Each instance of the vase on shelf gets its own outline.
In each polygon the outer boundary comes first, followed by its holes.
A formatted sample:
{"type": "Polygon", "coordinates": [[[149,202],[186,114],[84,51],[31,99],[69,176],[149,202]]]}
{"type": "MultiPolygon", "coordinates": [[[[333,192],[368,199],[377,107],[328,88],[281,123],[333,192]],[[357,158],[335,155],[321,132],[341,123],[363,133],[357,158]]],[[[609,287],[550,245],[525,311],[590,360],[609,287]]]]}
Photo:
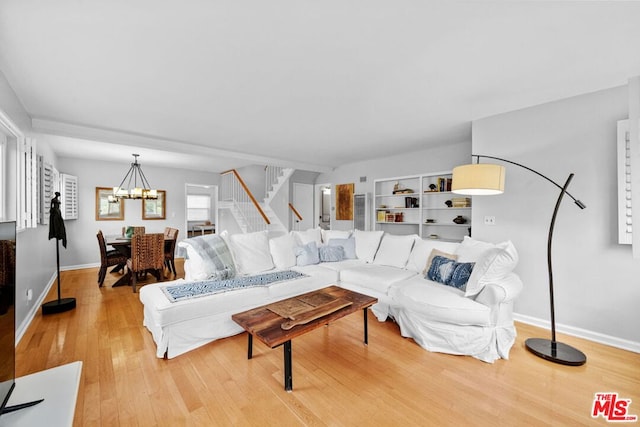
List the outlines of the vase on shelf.
{"type": "Polygon", "coordinates": [[[457,224],[465,224],[467,221],[468,220],[461,215],[459,215],[453,219],[453,222],[457,224]]]}

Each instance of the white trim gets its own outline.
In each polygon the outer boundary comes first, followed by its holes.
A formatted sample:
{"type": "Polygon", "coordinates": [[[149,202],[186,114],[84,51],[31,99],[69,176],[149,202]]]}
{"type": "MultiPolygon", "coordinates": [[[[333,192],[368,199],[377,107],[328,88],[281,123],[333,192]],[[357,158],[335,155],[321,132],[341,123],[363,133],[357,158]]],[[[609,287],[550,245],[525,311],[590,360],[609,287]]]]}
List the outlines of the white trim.
{"type": "Polygon", "coordinates": [[[253,162],[257,164],[269,164],[323,173],[328,173],[334,170],[332,166],[293,162],[270,157],[219,149],[197,145],[185,142],[166,139],[143,135],[77,125],[43,119],[32,118],[32,129],[56,135],[85,139],[129,146],[133,145],[150,149],[217,157],[228,157],[253,162]]]}
{"type": "Polygon", "coordinates": [[[40,295],[38,299],[34,302],[29,311],[23,320],[21,324],[17,326],[15,334],[15,341],[16,347],[26,331],[43,303],[45,298],[48,294],[54,283],[56,283],[57,277],[57,272],[54,272],[46,285],[44,291],[40,295]]]}
{"type": "Polygon", "coordinates": [[[1,125],[16,138],[24,138],[24,135],[20,129],[18,128],[4,111],[0,110],[0,125],[1,125]]]}
{"type": "MultiPolygon", "coordinates": [[[[607,345],[636,353],[640,353],[640,342],[636,342],[603,334],[596,332],[561,324],[556,323],[556,331],[568,335],[607,345]]],[[[544,320],[530,316],[514,313],[513,316],[515,321],[543,328],[550,330],[550,321],[544,320]]]]}

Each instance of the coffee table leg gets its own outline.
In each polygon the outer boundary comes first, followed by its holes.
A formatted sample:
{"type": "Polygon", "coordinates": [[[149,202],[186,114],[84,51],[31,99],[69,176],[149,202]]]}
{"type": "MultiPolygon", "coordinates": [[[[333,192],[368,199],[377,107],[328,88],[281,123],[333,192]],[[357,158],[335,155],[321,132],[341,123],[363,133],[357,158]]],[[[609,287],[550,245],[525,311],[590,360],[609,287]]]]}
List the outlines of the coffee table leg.
{"type": "Polygon", "coordinates": [[[284,385],[285,391],[292,391],[292,353],[291,340],[289,340],[284,343],[284,385]]]}
{"type": "Polygon", "coordinates": [[[248,333],[248,359],[252,359],[252,347],[253,337],[251,333],[248,333]]]}
{"type": "Polygon", "coordinates": [[[367,308],[365,308],[363,309],[364,317],[364,341],[365,345],[368,345],[368,325],[367,308]]]}

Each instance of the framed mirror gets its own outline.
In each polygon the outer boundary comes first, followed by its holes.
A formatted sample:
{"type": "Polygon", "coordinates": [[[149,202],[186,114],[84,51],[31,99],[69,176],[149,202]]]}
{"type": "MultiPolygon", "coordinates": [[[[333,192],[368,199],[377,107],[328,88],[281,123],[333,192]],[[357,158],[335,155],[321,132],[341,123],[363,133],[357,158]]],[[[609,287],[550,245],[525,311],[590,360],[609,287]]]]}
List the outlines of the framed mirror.
{"type": "Polygon", "coordinates": [[[142,220],[162,220],[166,218],[166,191],[162,190],[157,190],[158,195],[158,199],[142,199],[142,220]]]}
{"type": "Polygon", "coordinates": [[[96,203],[95,208],[95,217],[96,221],[107,220],[124,220],[124,201],[122,198],[117,202],[110,202],[108,197],[113,195],[113,188],[107,187],[96,187],[95,194],[96,203]]]}

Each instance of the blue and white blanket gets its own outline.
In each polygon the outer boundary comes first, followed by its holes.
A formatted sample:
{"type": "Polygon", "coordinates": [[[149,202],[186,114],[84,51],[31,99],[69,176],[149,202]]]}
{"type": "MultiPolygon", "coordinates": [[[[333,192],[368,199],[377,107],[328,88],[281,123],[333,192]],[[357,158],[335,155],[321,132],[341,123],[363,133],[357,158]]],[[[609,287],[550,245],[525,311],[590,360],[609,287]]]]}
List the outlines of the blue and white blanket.
{"type": "Polygon", "coordinates": [[[289,280],[297,279],[303,277],[308,277],[305,274],[290,270],[272,272],[258,275],[238,277],[222,280],[210,280],[194,282],[189,282],[181,285],[165,286],[161,287],[170,302],[176,302],[192,298],[194,298],[231,291],[237,289],[264,286],[274,283],[289,280]]]}

